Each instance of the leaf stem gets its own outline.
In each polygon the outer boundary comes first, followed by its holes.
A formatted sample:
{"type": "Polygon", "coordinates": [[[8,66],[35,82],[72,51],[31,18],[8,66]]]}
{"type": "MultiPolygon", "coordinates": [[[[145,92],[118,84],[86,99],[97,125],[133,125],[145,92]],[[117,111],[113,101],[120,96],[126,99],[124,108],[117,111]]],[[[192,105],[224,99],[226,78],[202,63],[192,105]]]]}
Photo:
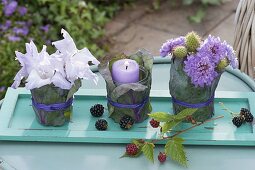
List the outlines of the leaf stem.
{"type": "Polygon", "coordinates": [[[239,114],[232,111],[228,108],[225,106],[223,102],[219,102],[220,106],[224,109],[223,110],[229,113],[234,117],[234,116],[239,115],[239,114]]]}
{"type": "Polygon", "coordinates": [[[164,137],[161,139],[157,139],[150,141],[153,143],[155,143],[162,140],[169,139],[181,134],[194,128],[203,124],[216,120],[225,117],[223,116],[224,115],[213,118],[207,120],[203,122],[200,122],[188,128],[181,130],[174,134],[170,136],[164,137]]]}

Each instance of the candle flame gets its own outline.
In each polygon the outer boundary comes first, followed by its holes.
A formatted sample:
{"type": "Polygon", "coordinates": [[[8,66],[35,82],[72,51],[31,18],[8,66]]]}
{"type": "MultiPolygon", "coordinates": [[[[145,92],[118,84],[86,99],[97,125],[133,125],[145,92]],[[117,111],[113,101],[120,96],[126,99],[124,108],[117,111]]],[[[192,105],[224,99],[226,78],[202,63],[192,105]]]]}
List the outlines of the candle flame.
{"type": "Polygon", "coordinates": [[[129,65],[129,62],[127,61],[125,61],[124,64],[126,68],[126,71],[129,65]]]}

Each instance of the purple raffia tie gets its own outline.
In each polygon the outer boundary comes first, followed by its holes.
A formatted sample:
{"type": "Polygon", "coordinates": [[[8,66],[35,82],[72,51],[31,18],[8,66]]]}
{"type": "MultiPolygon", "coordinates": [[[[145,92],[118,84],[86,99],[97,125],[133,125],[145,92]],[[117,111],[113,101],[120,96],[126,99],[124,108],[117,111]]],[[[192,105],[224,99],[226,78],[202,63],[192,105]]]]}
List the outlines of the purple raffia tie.
{"type": "Polygon", "coordinates": [[[209,105],[211,104],[209,103],[212,103],[214,99],[214,95],[212,95],[206,102],[196,103],[195,104],[183,102],[184,101],[180,101],[173,97],[172,96],[172,101],[177,104],[188,108],[200,108],[205,107],[209,105]]]}
{"type": "Polygon", "coordinates": [[[139,121],[141,119],[140,112],[141,110],[148,101],[149,99],[149,97],[148,97],[141,102],[142,103],[136,104],[125,104],[119,103],[112,101],[108,96],[107,99],[110,104],[115,107],[121,108],[136,109],[140,109],[137,111],[135,111],[136,121],[139,121]]]}
{"type": "Polygon", "coordinates": [[[32,103],[35,108],[49,112],[55,111],[64,110],[71,106],[73,102],[73,98],[71,98],[67,101],[63,103],[58,103],[46,105],[46,104],[37,103],[34,99],[33,97],[32,99],[32,103]]]}

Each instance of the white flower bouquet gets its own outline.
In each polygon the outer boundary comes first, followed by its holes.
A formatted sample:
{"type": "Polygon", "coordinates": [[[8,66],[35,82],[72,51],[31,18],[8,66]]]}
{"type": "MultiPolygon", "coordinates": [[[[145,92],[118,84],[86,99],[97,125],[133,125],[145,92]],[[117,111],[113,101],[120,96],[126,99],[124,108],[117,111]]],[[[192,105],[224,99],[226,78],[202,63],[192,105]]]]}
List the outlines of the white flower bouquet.
{"type": "Polygon", "coordinates": [[[92,80],[97,83],[98,79],[97,75],[90,70],[89,63],[98,65],[99,61],[93,56],[87,48],[83,48],[82,50],[78,50],[71,36],[64,29],[60,30],[63,35],[64,39],[51,43],[58,49],[54,54],[49,55],[46,50],[46,45],[39,53],[33,41],[26,43],[26,53],[24,54],[17,51],[15,52],[16,56],[22,67],[16,75],[12,87],[16,89],[24,78],[26,82],[25,87],[31,91],[33,108],[36,113],[38,121],[43,125],[50,126],[60,126],[70,119],[72,111],[73,95],[81,87],[81,79],[92,80]]]}

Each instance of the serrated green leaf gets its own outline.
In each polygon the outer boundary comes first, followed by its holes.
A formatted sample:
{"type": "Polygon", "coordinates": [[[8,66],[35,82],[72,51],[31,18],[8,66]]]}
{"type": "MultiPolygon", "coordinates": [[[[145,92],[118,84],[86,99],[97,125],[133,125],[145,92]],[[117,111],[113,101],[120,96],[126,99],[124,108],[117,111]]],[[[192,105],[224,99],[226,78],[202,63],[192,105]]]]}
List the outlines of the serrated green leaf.
{"type": "Polygon", "coordinates": [[[149,118],[150,117],[156,120],[157,121],[162,122],[166,122],[172,119],[171,118],[172,116],[174,116],[164,112],[154,112],[156,113],[149,114],[149,118]]]}
{"type": "Polygon", "coordinates": [[[175,120],[182,120],[186,118],[188,116],[190,116],[197,111],[197,108],[189,108],[185,109],[180,112],[176,115],[175,116],[175,120]]]}
{"type": "Polygon", "coordinates": [[[182,120],[188,116],[193,114],[197,109],[193,108],[188,108],[181,111],[181,112],[176,115],[172,115],[164,112],[157,112],[150,114],[149,113],[149,117],[150,117],[156,120],[157,121],[162,122],[166,122],[177,121],[182,120]]]}
{"type": "Polygon", "coordinates": [[[138,146],[138,148],[142,147],[144,144],[145,143],[138,140],[134,139],[133,141],[132,139],[132,143],[138,146]]]}
{"type": "Polygon", "coordinates": [[[187,167],[187,161],[186,154],[184,150],[183,144],[181,144],[185,141],[181,138],[180,138],[174,137],[176,138],[169,139],[165,146],[165,152],[167,156],[171,157],[171,159],[177,162],[183,166],[187,167]]]}
{"type": "Polygon", "coordinates": [[[152,143],[148,143],[144,144],[144,146],[142,147],[142,151],[146,158],[152,162],[154,163],[154,149],[155,145],[152,143]]]}
{"type": "Polygon", "coordinates": [[[163,124],[162,129],[162,133],[166,133],[167,132],[171,129],[177,125],[181,122],[181,120],[177,120],[175,121],[167,122],[163,124]]]}

